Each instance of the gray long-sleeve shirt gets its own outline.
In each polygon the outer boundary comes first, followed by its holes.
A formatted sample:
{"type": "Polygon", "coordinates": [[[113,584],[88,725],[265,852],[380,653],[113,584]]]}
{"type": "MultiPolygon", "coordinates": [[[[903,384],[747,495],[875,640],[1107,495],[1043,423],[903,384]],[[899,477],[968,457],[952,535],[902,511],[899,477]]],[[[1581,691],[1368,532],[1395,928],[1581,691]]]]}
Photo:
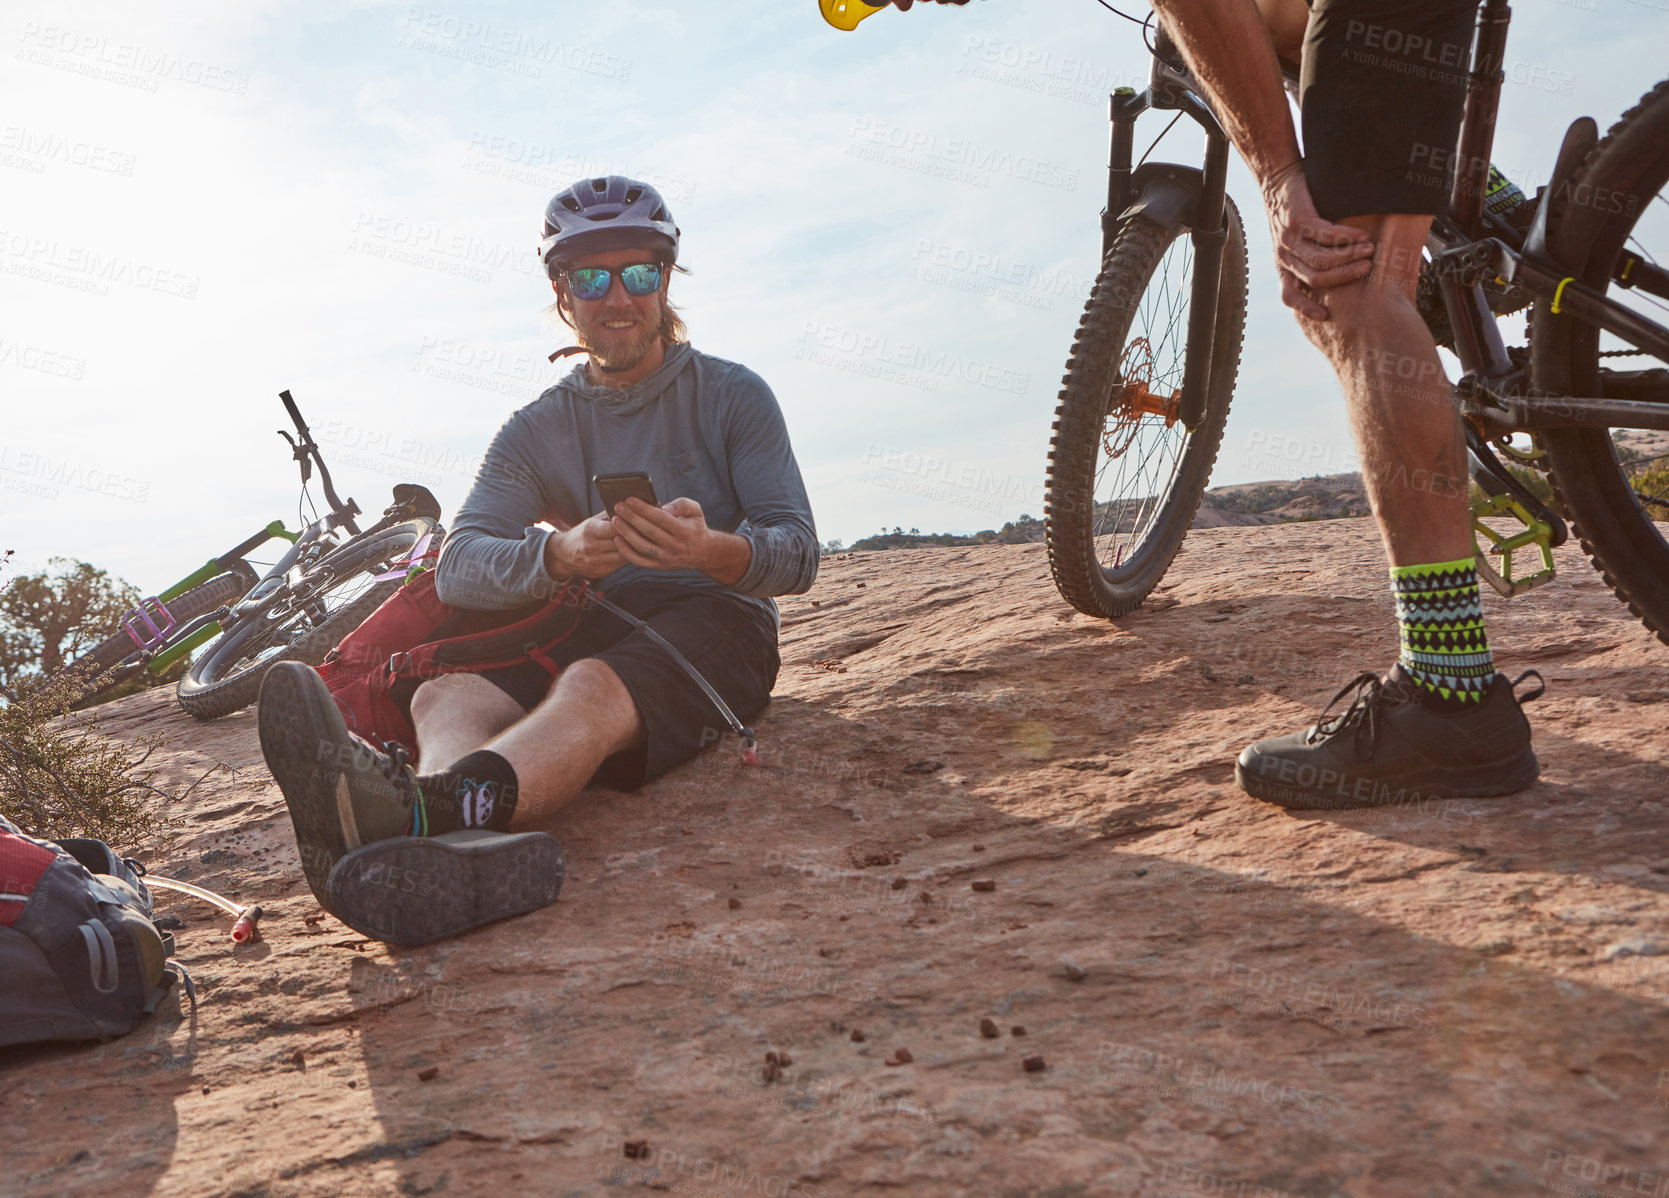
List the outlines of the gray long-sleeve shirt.
{"type": "Polygon", "coordinates": [[[649,578],[724,592],[776,615],[770,596],[804,592],[816,578],[819,548],[809,502],[777,401],[765,381],[745,367],[680,345],[668,346],[663,366],[628,389],[593,385],[582,365],[508,419],[491,444],[471,490],[451,527],[436,573],[437,597],[457,607],[490,610],[514,607],[553,595],[555,582],[544,568],[544,547],[553,529],[536,527],[540,521],[565,529],[605,509],[591,479],[595,474],[646,471],[662,504],[682,495],[698,502],[709,527],[746,537],[752,549],[746,574],[731,588],[695,570],[656,570],[627,564],[597,582],[603,591],[632,579],[649,578]]]}

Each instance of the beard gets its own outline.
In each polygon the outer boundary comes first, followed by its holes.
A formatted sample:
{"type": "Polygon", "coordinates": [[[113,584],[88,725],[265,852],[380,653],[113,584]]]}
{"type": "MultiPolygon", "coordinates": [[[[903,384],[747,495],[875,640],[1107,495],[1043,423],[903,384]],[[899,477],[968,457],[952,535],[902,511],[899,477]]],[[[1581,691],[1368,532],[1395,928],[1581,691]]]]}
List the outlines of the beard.
{"type": "Polygon", "coordinates": [[[592,358],[599,368],[611,372],[622,372],[630,370],[640,364],[660,340],[659,326],[644,324],[640,316],[633,316],[639,322],[631,328],[620,330],[607,329],[604,325],[604,318],[577,324],[575,330],[577,342],[592,358]]]}

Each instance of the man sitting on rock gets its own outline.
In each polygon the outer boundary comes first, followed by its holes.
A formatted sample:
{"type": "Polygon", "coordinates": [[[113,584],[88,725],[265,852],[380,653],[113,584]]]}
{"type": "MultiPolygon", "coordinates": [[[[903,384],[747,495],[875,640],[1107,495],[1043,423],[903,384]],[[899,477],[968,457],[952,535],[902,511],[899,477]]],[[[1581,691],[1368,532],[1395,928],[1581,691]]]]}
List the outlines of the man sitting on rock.
{"type": "MultiPolygon", "coordinates": [[[[654,187],[618,176],[581,180],[547,205],[541,250],[561,318],[574,330],[588,361],[509,419],[494,439],[442,552],[435,576],[439,599],[466,610],[512,609],[550,598],[570,579],[588,579],[677,648],[743,720],[765,708],[779,668],[776,595],[805,592],[818,572],[818,543],[807,496],[779,407],[767,384],[745,367],[693,350],[667,297],[680,233],[654,187]],[[618,502],[611,518],[592,481],[595,474],[640,472],[677,497],[658,506],[635,496],[618,502]]],[[[661,645],[610,613],[587,606],[574,633],[558,646],[556,679],[536,660],[486,673],[444,675],[421,683],[409,704],[421,759],[415,769],[398,763],[350,733],[318,673],[294,662],[272,667],[259,706],[261,748],[288,805],[308,882],[319,902],[361,933],[402,943],[426,942],[551,902],[561,879],[561,847],[537,827],[590,782],[635,789],[695,755],[720,725],[713,703],[661,645]]]]}

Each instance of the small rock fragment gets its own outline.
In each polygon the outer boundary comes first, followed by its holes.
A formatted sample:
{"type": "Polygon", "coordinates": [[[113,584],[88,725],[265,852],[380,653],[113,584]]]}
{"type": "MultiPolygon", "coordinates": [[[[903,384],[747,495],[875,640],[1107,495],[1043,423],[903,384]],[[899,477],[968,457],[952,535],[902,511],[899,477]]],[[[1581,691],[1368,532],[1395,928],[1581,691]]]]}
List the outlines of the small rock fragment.
{"type": "Polygon", "coordinates": [[[1023,1058],[1024,1071],[1034,1073],[1043,1071],[1047,1068],[1045,1059],[1042,1055],[1033,1055],[1023,1058]]]}
{"type": "Polygon", "coordinates": [[[896,891],[905,889],[908,884],[907,879],[901,876],[894,878],[891,884],[891,888],[896,891]]]}
{"type": "Polygon", "coordinates": [[[991,1039],[1000,1037],[1000,1030],[994,1020],[987,1017],[981,1020],[979,1026],[980,1033],[984,1038],[991,1039]]]}
{"type": "Polygon", "coordinates": [[[984,852],[986,847],[985,845],[976,843],[972,847],[972,851],[977,852],[984,852]]]}
{"type": "Polygon", "coordinates": [[[1663,942],[1642,938],[1636,938],[1613,943],[1599,953],[1599,961],[1607,962],[1630,956],[1650,957],[1664,955],[1667,951],[1663,942]]]}
{"type": "Polygon", "coordinates": [[[996,888],[996,883],[994,879],[983,879],[973,881],[971,885],[972,890],[979,892],[993,892],[996,888]]]}
{"type": "Polygon", "coordinates": [[[852,1042],[861,1043],[866,1040],[865,1034],[861,1029],[853,1028],[850,1033],[850,1038],[852,1042]]]}
{"type": "Polygon", "coordinates": [[[1063,960],[1062,965],[1062,971],[1067,980],[1077,982],[1084,980],[1087,976],[1087,970],[1071,960],[1063,960]]]}
{"type": "Polygon", "coordinates": [[[172,931],[181,929],[186,925],[179,917],[172,915],[157,916],[153,921],[159,929],[172,931]]]}
{"type": "Polygon", "coordinates": [[[730,897],[728,900],[728,905],[729,909],[734,910],[738,909],[742,906],[740,898],[730,897]]]}
{"type": "Polygon", "coordinates": [[[937,760],[925,759],[909,763],[903,767],[903,772],[909,774],[930,774],[945,768],[945,763],[937,760]]]}
{"type": "Polygon", "coordinates": [[[1145,877],[1149,871],[1145,866],[1134,871],[1136,877],[1145,877]]]}
{"type": "Polygon", "coordinates": [[[854,585],[858,588],[865,588],[867,583],[860,581],[854,585]]]}
{"type": "Polygon", "coordinates": [[[895,1066],[909,1063],[913,1061],[913,1056],[906,1047],[897,1047],[884,1063],[889,1066],[895,1066]]]}
{"type": "Polygon", "coordinates": [[[820,607],[820,600],[811,600],[809,604],[813,607],[820,607]]]}
{"type": "Polygon", "coordinates": [[[623,1154],[628,1159],[647,1159],[649,1155],[649,1146],[647,1140],[628,1140],[623,1145],[623,1154]]]}
{"type": "Polygon", "coordinates": [[[1011,1035],[1017,1037],[1024,1037],[1027,1033],[1026,1028],[1022,1025],[1014,1025],[1011,1029],[1011,1035]]]}
{"type": "MultiPolygon", "coordinates": [[[[348,1088],[357,1088],[357,1081],[352,1079],[347,1082],[348,1088]]],[[[207,1092],[205,1087],[205,1093],[207,1092]]]]}
{"type": "Polygon", "coordinates": [[[437,1066],[427,1066],[417,1071],[417,1076],[420,1081],[426,1082],[431,1080],[438,1076],[441,1069],[437,1066]]]}
{"type": "Polygon", "coordinates": [[[298,1066],[304,1066],[305,1062],[305,1053],[302,1048],[298,1047],[292,1051],[290,1058],[291,1062],[298,1066]]]}

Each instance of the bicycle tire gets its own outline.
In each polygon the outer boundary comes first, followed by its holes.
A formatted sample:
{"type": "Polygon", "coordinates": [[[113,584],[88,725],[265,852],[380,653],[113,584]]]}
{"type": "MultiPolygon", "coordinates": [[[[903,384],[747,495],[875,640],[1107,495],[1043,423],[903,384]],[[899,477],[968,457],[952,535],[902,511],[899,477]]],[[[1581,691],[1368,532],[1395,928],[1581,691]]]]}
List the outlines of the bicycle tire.
{"type": "MultiPolygon", "coordinates": [[[[286,585],[275,602],[245,616],[204,649],[177,687],[176,696],[182,707],[196,719],[208,722],[254,703],[267,670],[276,662],[289,660],[317,666],[335,645],[368,617],[404,583],[402,577],[372,583],[319,621],[297,608],[276,620],[268,615],[294,588],[286,585]]],[[[424,535],[439,528],[434,519],[418,518],[350,540],[316,562],[295,584],[316,602],[405,556],[424,535]],[[309,591],[308,582],[317,582],[328,571],[333,577],[325,586],[309,591]]]]}
{"type": "MultiPolygon", "coordinates": [[[[1662,641],[1669,645],[1669,543],[1632,488],[1609,427],[1548,429],[1540,433],[1558,506],[1567,514],[1586,556],[1620,600],[1662,641]]],[[[1577,279],[1606,291],[1619,255],[1636,226],[1669,181],[1669,82],[1666,78],[1626,112],[1589,153],[1552,215],[1557,254],[1575,258],[1569,247],[1582,247],[1585,258],[1565,263],[1577,279]],[[1609,212],[1598,203],[1574,205],[1569,197],[1603,194],[1597,188],[1639,200],[1634,211],[1609,212]]],[[[1531,368],[1534,393],[1550,395],[1602,395],[1600,329],[1552,312],[1549,302],[1540,301],[1531,318],[1531,368]]],[[[1669,400],[1668,374],[1662,391],[1669,400]]]]}
{"type": "MultiPolygon", "coordinates": [[[[1148,290],[1173,245],[1188,235],[1187,228],[1169,229],[1140,215],[1126,221],[1106,256],[1077,330],[1059,398],[1046,479],[1045,532],[1050,568],[1061,596],[1080,612],[1112,619],[1136,610],[1162,578],[1182,544],[1208,484],[1222,438],[1239,364],[1247,300],[1247,252],[1243,226],[1233,201],[1225,198],[1225,220],[1229,235],[1224,246],[1211,375],[1203,421],[1191,434],[1175,424],[1183,443],[1161,494],[1154,494],[1146,535],[1136,540],[1127,560],[1118,541],[1126,513],[1117,500],[1098,505],[1096,494],[1102,450],[1113,460],[1108,421],[1125,376],[1127,356],[1145,336],[1130,339],[1148,290]],[[1102,562],[1096,539],[1111,535],[1116,561],[1110,566],[1102,562]]],[[[1113,425],[1129,451],[1148,419],[1127,410],[1113,425]]],[[[1181,305],[1181,317],[1171,315],[1169,330],[1181,347],[1186,345],[1188,288],[1173,299],[1181,305]]],[[[1179,389],[1187,352],[1183,347],[1166,375],[1179,389]]],[[[1131,517],[1133,539],[1138,534],[1143,507],[1131,517]]]]}
{"type": "MultiPolygon", "coordinates": [[[[112,634],[54,675],[47,685],[75,686],[67,700],[70,706],[84,705],[116,686],[136,676],[145,667],[142,663],[123,669],[117,668],[140,649],[126,630],[122,629],[112,634]]],[[[237,601],[255,585],[254,572],[244,563],[238,562],[241,567],[213,577],[166,602],[165,606],[177,624],[182,625],[220,607],[237,601]]]]}

